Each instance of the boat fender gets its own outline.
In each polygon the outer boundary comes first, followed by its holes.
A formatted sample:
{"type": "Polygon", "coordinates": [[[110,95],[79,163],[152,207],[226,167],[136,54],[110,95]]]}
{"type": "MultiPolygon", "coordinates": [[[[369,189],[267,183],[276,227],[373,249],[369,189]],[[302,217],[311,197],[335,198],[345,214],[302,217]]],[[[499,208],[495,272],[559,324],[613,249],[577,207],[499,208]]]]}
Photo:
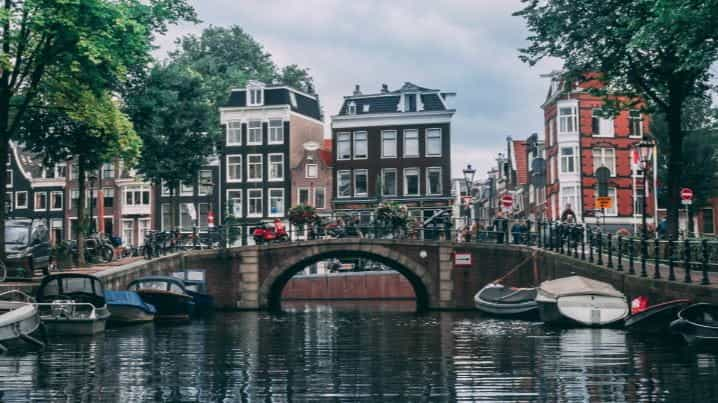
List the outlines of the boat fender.
{"type": "Polygon", "coordinates": [[[648,298],[645,296],[641,296],[634,298],[631,302],[631,314],[636,314],[645,310],[648,308],[648,298]]]}

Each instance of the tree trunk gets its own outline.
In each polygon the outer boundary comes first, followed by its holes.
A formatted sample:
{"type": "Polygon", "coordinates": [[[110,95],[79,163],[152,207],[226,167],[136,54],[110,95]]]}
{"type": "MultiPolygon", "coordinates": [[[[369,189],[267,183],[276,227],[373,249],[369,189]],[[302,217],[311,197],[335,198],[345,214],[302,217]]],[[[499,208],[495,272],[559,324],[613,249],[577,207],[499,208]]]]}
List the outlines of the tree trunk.
{"type": "Polygon", "coordinates": [[[684,136],[682,130],[682,100],[678,100],[671,104],[669,112],[665,115],[669,131],[669,146],[667,150],[662,150],[669,153],[668,168],[667,220],[668,225],[667,230],[668,235],[674,239],[677,239],[679,226],[679,209],[681,205],[680,196],[681,181],[683,170],[683,152],[682,148],[684,136]]]}
{"type": "Polygon", "coordinates": [[[85,240],[85,223],[86,219],[85,215],[86,201],[85,188],[86,174],[84,165],[79,159],[78,164],[78,188],[79,192],[78,203],[78,217],[77,238],[78,260],[78,265],[83,267],[86,263],[84,250],[85,240]]]}

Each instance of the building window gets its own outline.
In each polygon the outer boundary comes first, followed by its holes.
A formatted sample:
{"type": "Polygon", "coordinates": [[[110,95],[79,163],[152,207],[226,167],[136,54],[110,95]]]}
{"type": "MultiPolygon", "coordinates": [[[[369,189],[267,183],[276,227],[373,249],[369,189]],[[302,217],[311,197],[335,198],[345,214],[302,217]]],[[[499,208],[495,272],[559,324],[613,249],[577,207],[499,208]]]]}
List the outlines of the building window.
{"type": "Polygon", "coordinates": [[[192,184],[190,183],[181,182],[180,185],[180,196],[192,196],[194,193],[194,189],[192,184]]]}
{"type": "Polygon", "coordinates": [[[714,213],[713,208],[705,208],[702,210],[703,222],[703,234],[715,234],[714,223],[714,213]]]}
{"type": "Polygon", "coordinates": [[[596,108],[592,110],[592,134],[595,136],[604,136],[608,137],[613,136],[613,119],[601,117],[601,110],[596,108]]]}
{"type": "Polygon", "coordinates": [[[298,204],[305,205],[310,205],[310,192],[308,188],[299,188],[298,191],[298,204]]]}
{"type": "Polygon", "coordinates": [[[368,147],[367,132],[362,131],[360,132],[354,132],[354,159],[368,159],[368,147]]]}
{"type": "Polygon", "coordinates": [[[247,189],[248,205],[248,217],[261,217],[263,214],[263,193],[262,189],[247,189]]]}
{"type": "Polygon", "coordinates": [[[347,171],[337,171],[337,198],[344,198],[351,197],[351,171],[345,170],[347,171]]]}
{"type": "Polygon", "coordinates": [[[280,217],[284,216],[284,189],[274,188],[275,189],[270,188],[268,191],[269,197],[269,216],[276,217],[280,217]]]}
{"type": "Polygon", "coordinates": [[[242,155],[228,155],[226,160],[227,166],[227,182],[238,182],[242,180],[242,155]]]}
{"type": "Polygon", "coordinates": [[[161,183],[161,195],[164,196],[170,196],[171,192],[171,190],[169,186],[166,181],[163,180],[161,183]]]}
{"type": "Polygon", "coordinates": [[[634,215],[635,215],[639,216],[643,214],[643,200],[645,196],[645,192],[643,188],[636,188],[635,190],[634,205],[634,215]]]}
{"type": "Polygon", "coordinates": [[[249,88],[248,91],[249,96],[248,101],[248,105],[251,106],[261,106],[263,103],[263,89],[261,88],[249,88]]]}
{"type": "Polygon", "coordinates": [[[63,205],[64,195],[62,191],[52,191],[50,195],[51,195],[51,201],[50,210],[55,211],[60,211],[63,209],[63,205]]]}
{"type": "Polygon", "coordinates": [[[561,173],[572,173],[576,172],[576,160],[575,149],[572,147],[561,147],[561,173]]]}
{"type": "Polygon", "coordinates": [[[208,203],[198,203],[198,226],[200,230],[207,231],[208,227],[208,223],[209,205],[208,203]]]}
{"type": "Polygon", "coordinates": [[[350,133],[342,133],[337,133],[337,160],[346,160],[351,159],[351,137],[350,133]]]}
{"type": "Polygon", "coordinates": [[[45,192],[38,192],[34,193],[34,210],[37,211],[43,211],[47,210],[47,193],[45,192]]]}
{"type": "Polygon", "coordinates": [[[403,155],[405,157],[419,157],[419,151],[418,130],[414,129],[410,129],[408,130],[404,130],[404,142],[403,146],[404,150],[403,155]]]}
{"type": "Polygon", "coordinates": [[[305,178],[311,179],[318,178],[318,165],[316,164],[307,164],[305,167],[305,178]]]}
{"type": "Polygon", "coordinates": [[[269,181],[280,181],[284,180],[284,155],[280,153],[274,154],[268,154],[269,166],[269,181]]]}
{"type": "Polygon", "coordinates": [[[135,206],[150,205],[150,189],[145,186],[129,186],[125,188],[125,204],[129,206],[135,206]]]}
{"type": "Polygon", "coordinates": [[[426,156],[429,157],[441,157],[442,153],[442,134],[441,129],[427,129],[425,134],[426,156]]]}
{"type": "Polygon", "coordinates": [[[560,189],[560,211],[562,214],[565,210],[570,209],[575,213],[578,205],[578,187],[574,186],[562,186],[560,189]]]}
{"type": "Polygon", "coordinates": [[[419,183],[419,176],[420,176],[418,168],[407,168],[403,170],[404,174],[404,196],[417,196],[420,194],[419,183]]]}
{"type": "Polygon", "coordinates": [[[180,230],[187,232],[192,230],[196,223],[196,211],[194,203],[180,203],[180,230]]]}
{"type": "Polygon", "coordinates": [[[370,104],[364,104],[363,106],[362,104],[362,109],[363,113],[368,113],[370,110],[370,104]]]}
{"type": "Polygon", "coordinates": [[[290,103],[293,108],[297,108],[298,104],[297,103],[296,96],[294,92],[290,91],[289,94],[290,103]]]}
{"type": "Polygon", "coordinates": [[[64,163],[57,163],[54,168],[54,174],[55,178],[64,179],[67,177],[67,164],[63,162],[64,163]]]}
{"type": "Polygon", "coordinates": [[[605,209],[605,214],[608,216],[616,216],[618,211],[617,200],[617,193],[616,188],[608,188],[608,197],[610,197],[612,201],[611,206],[613,206],[609,209],[605,209]]]}
{"type": "Polygon", "coordinates": [[[160,205],[161,211],[161,229],[166,231],[172,228],[171,218],[170,211],[170,204],[168,203],[164,203],[160,205]]]}
{"type": "Polygon", "coordinates": [[[415,94],[405,94],[404,97],[404,111],[407,112],[416,112],[417,110],[417,95],[415,94]]]}
{"type": "Polygon", "coordinates": [[[137,245],[133,242],[134,234],[134,219],[126,219],[121,221],[122,225],[122,239],[124,245],[137,245]]]}
{"type": "Polygon", "coordinates": [[[356,105],[354,101],[353,101],[348,104],[348,114],[351,115],[355,115],[356,113],[356,105]]]}
{"type": "Polygon", "coordinates": [[[28,208],[28,192],[26,191],[19,191],[15,193],[15,208],[18,209],[24,209],[28,208]]]}
{"type": "Polygon", "coordinates": [[[360,170],[354,170],[354,197],[363,196],[368,196],[368,170],[362,169],[360,170]]]}
{"type": "Polygon", "coordinates": [[[431,167],[426,169],[427,195],[442,195],[442,171],[441,167],[431,167]]]}
{"type": "Polygon", "coordinates": [[[198,194],[201,196],[206,196],[211,192],[213,184],[212,177],[212,172],[209,170],[200,170],[198,176],[198,194]]]}
{"type": "MultiPolygon", "coordinates": [[[[113,207],[114,203],[114,189],[112,188],[104,188],[103,191],[103,203],[104,207],[113,207]]],[[[148,198],[149,196],[149,190],[148,192],[148,198]]]]}
{"type": "Polygon", "coordinates": [[[262,181],[263,176],[262,174],[263,156],[260,154],[248,154],[247,157],[247,165],[248,169],[247,182],[255,182],[262,181]]]}
{"type": "Polygon", "coordinates": [[[578,132],[577,111],[576,106],[559,106],[559,126],[558,130],[559,134],[574,133],[578,132]]]}
{"type": "Polygon", "coordinates": [[[550,147],[555,141],[555,137],[556,133],[555,128],[555,120],[551,118],[548,122],[548,130],[547,143],[547,147],[550,147]]]}
{"type": "Polygon", "coordinates": [[[608,168],[611,176],[615,176],[616,169],[615,158],[615,150],[612,148],[593,148],[593,157],[594,173],[600,167],[604,166],[608,168]]]}
{"type": "Polygon", "coordinates": [[[13,187],[13,172],[11,169],[7,169],[6,172],[6,187],[11,188],[13,187]]]}
{"type": "Polygon", "coordinates": [[[237,145],[242,145],[242,125],[241,121],[228,121],[227,126],[227,137],[226,141],[228,146],[237,145]]]}
{"type": "Polygon", "coordinates": [[[227,207],[229,214],[233,217],[238,218],[242,217],[242,190],[227,190],[227,207]]]}
{"type": "Polygon", "coordinates": [[[387,196],[397,196],[397,170],[392,168],[382,169],[382,195],[387,196]]]}
{"type": "Polygon", "coordinates": [[[283,124],[283,120],[269,120],[269,137],[268,144],[284,144],[283,124]]]}
{"type": "Polygon", "coordinates": [[[382,158],[397,158],[397,130],[386,130],[382,132],[382,158]]]}
{"type": "Polygon", "coordinates": [[[642,137],[643,133],[642,121],[641,114],[639,110],[629,110],[629,135],[632,137],[642,137]]]}
{"type": "Polygon", "coordinates": [[[250,121],[249,123],[248,134],[247,145],[262,145],[262,121],[250,121]]]}
{"type": "Polygon", "coordinates": [[[316,209],[323,209],[326,207],[326,203],[325,188],[323,187],[317,187],[319,188],[315,188],[315,200],[314,205],[316,209]]]}
{"type": "Polygon", "coordinates": [[[105,179],[110,179],[115,177],[114,164],[112,163],[103,163],[102,166],[102,178],[105,179]]]}
{"type": "Polygon", "coordinates": [[[79,177],[79,168],[77,163],[71,163],[70,167],[71,171],[71,179],[77,180],[79,177]]]}

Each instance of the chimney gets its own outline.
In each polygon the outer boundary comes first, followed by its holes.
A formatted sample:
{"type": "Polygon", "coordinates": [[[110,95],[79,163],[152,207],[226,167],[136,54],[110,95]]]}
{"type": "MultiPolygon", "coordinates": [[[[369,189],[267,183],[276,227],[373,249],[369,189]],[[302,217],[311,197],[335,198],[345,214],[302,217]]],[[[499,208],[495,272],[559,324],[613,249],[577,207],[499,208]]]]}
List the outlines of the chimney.
{"type": "Polygon", "coordinates": [[[356,84],[355,87],[355,89],[353,93],[354,96],[361,95],[362,95],[362,93],[360,89],[360,85],[358,84],[356,84]]]}
{"type": "Polygon", "coordinates": [[[381,89],[381,93],[387,93],[389,92],[388,87],[388,85],[386,84],[382,84],[381,89]]]}

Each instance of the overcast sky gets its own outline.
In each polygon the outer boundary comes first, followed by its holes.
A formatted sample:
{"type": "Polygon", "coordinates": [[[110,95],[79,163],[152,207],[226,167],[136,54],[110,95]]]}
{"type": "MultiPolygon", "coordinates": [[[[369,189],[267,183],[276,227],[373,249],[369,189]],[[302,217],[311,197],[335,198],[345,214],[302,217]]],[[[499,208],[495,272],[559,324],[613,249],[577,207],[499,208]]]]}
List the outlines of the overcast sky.
{"type": "Polygon", "coordinates": [[[369,0],[357,1],[325,0],[197,0],[193,2],[203,24],[173,27],[166,37],[158,39],[164,50],[179,35],[199,32],[207,25],[224,26],[239,25],[265,47],[279,66],[293,63],[310,69],[325,112],[326,122],[338,112],[343,96],[350,95],[357,83],[365,93],[378,92],[382,83],[387,83],[392,91],[408,80],[418,85],[458,93],[453,103],[457,111],[452,123],[452,170],[454,176],[461,176],[461,170],[469,163],[477,168],[477,179],[495,164],[495,154],[505,149],[507,135],[519,140],[542,128],[542,113],[540,108],[549,82],[539,76],[561,66],[557,63],[544,63],[533,68],[519,61],[517,48],[525,46],[526,30],[522,19],[510,15],[522,6],[519,0],[369,0]]]}

